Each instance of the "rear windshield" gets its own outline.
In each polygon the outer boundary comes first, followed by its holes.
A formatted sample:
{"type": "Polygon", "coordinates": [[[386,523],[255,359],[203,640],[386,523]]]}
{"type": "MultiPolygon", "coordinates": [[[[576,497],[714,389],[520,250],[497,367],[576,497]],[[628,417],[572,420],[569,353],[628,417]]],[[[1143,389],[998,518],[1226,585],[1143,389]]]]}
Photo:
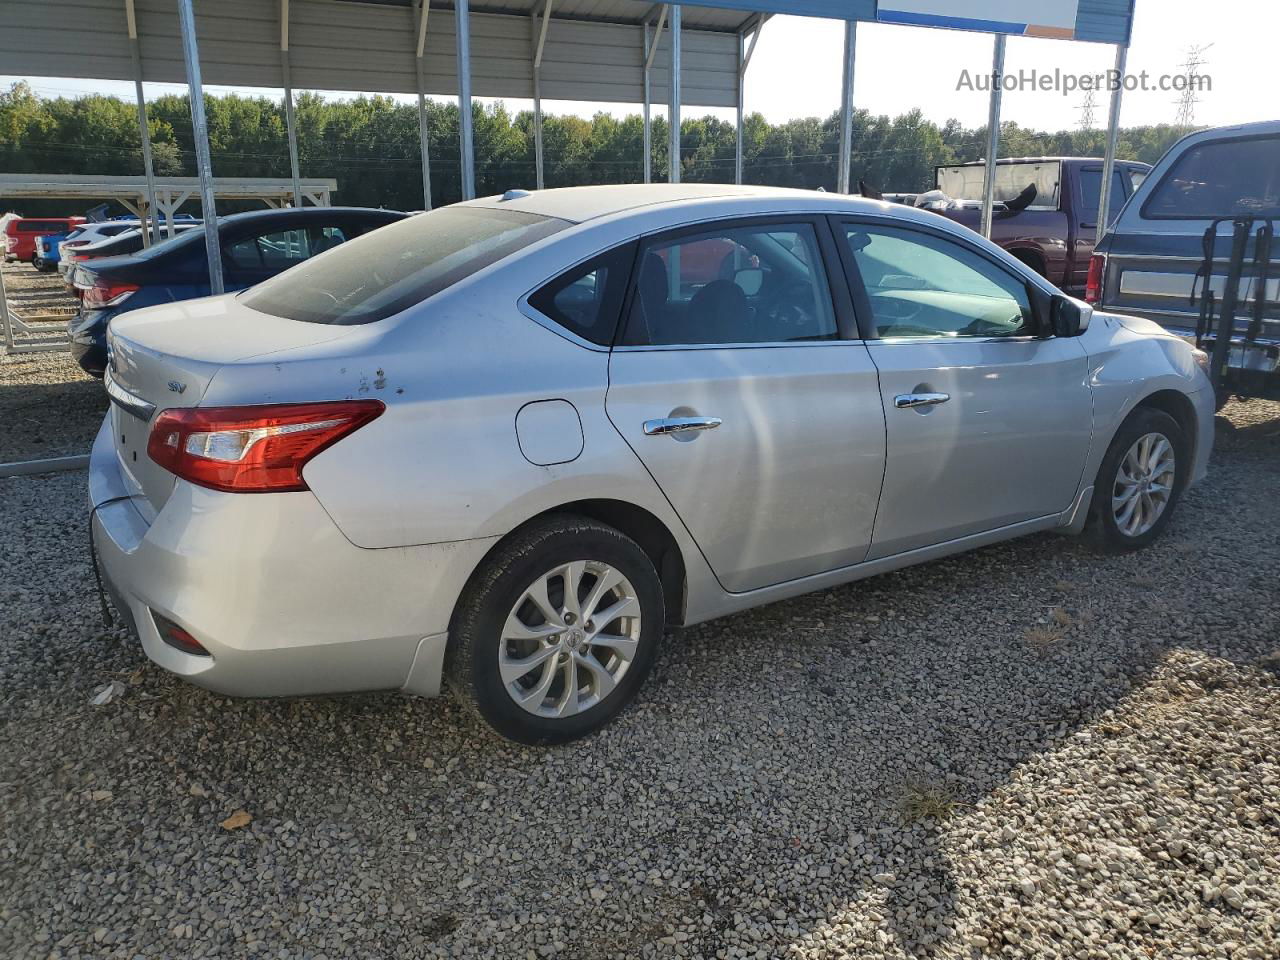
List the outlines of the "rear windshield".
{"type": "Polygon", "coordinates": [[[1151,193],[1142,210],[1143,217],[1150,219],[1205,219],[1254,215],[1274,217],[1280,214],[1280,136],[1207,142],[1190,148],[1183,154],[1151,193]]]}
{"type": "Polygon", "coordinates": [[[242,303],[258,311],[306,322],[345,325],[363,324],[386,318],[441,291],[497,261],[568,226],[568,221],[511,211],[474,207],[445,207],[383,227],[303,263],[241,294],[242,303]]]}
{"type": "MultiPolygon", "coordinates": [[[[1030,185],[1036,186],[1036,195],[1028,210],[1058,210],[1061,175],[1061,163],[1056,161],[1008,163],[996,166],[994,198],[995,202],[1005,202],[1015,199],[1030,185]]],[[[982,200],[985,192],[985,165],[965,165],[937,168],[937,187],[950,197],[959,199],[982,200]]]]}

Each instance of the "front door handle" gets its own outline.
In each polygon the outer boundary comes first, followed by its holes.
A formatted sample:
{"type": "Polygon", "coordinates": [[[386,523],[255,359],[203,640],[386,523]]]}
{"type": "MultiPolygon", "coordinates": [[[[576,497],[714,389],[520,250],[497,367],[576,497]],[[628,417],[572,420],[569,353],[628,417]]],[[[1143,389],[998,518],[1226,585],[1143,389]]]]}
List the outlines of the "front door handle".
{"type": "Polygon", "coordinates": [[[714,417],[675,417],[668,418],[648,420],[643,423],[643,431],[645,435],[654,436],[689,433],[714,429],[722,425],[722,419],[714,417]]]}
{"type": "Polygon", "coordinates": [[[950,398],[948,393],[915,393],[898,395],[894,399],[895,408],[903,409],[937,405],[947,402],[950,398]]]}

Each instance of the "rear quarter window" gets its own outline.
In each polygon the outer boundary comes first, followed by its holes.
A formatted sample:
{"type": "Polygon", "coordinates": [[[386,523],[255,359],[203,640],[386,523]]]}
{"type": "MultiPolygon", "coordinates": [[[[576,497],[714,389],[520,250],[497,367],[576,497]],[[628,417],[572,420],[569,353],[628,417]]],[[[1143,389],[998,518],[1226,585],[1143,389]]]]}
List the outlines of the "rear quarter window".
{"type": "Polygon", "coordinates": [[[1208,219],[1239,216],[1280,216],[1280,137],[1268,136],[1204,142],[1188,148],[1154,188],[1141,209],[1144,219],[1208,219]]]}
{"type": "Polygon", "coordinates": [[[629,243],[596,257],[565,272],[528,297],[530,306],[582,339],[601,346],[611,346],[615,334],[635,251],[635,243],[629,243]]]}

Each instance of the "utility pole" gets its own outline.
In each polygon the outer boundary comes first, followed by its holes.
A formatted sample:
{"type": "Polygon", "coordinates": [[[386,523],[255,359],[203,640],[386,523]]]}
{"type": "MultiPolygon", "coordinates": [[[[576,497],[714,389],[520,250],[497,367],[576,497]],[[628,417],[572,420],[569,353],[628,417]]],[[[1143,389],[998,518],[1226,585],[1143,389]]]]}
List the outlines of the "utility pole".
{"type": "Polygon", "coordinates": [[[1096,111],[1097,103],[1095,90],[1091,87],[1086,93],[1084,100],[1080,107],[1080,130],[1087,132],[1096,130],[1096,111]]]}

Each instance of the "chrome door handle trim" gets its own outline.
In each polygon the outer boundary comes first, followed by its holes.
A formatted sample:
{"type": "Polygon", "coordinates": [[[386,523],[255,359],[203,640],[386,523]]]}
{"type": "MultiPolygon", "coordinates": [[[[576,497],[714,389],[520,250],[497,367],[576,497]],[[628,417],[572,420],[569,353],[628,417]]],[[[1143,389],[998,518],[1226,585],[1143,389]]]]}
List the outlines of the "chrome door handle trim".
{"type": "Polygon", "coordinates": [[[946,393],[921,393],[917,394],[904,394],[894,397],[895,408],[902,409],[936,405],[947,402],[951,397],[946,393]]]}
{"type": "Polygon", "coordinates": [[[643,431],[646,436],[657,436],[703,431],[714,429],[722,425],[722,419],[715,417],[679,417],[648,420],[643,422],[643,431]]]}

